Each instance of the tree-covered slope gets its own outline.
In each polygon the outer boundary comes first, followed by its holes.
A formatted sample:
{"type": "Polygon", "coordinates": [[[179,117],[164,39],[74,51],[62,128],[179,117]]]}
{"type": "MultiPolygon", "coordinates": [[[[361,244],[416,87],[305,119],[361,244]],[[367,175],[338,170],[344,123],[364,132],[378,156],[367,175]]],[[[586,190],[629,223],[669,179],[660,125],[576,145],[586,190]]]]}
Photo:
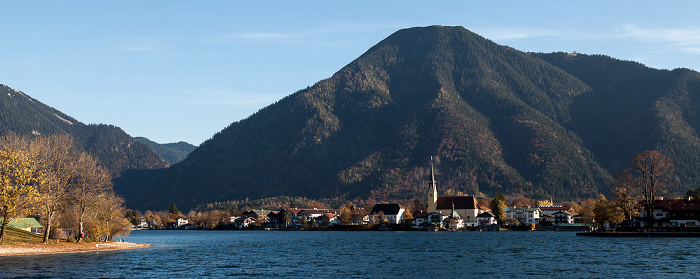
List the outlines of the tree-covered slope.
{"type": "Polygon", "coordinates": [[[175,164],[185,159],[189,153],[193,151],[196,147],[188,143],[182,141],[175,143],[160,144],[152,141],[144,137],[137,137],[134,139],[147,145],[163,158],[167,163],[171,164],[175,164]]]}
{"type": "Polygon", "coordinates": [[[33,134],[37,135],[44,134],[67,133],[74,137],[77,144],[98,158],[101,164],[108,169],[113,176],[117,176],[123,171],[129,169],[149,169],[164,168],[168,166],[156,153],[147,146],[135,140],[121,129],[112,125],[94,124],[86,125],[69,116],[30,97],[22,92],[0,84],[0,134],[11,132],[22,134],[33,134]]]}
{"type": "Polygon", "coordinates": [[[204,143],[185,160],[164,172],[151,187],[126,197],[130,203],[149,208],[163,208],[173,202],[186,207],[206,202],[285,195],[291,196],[388,199],[424,198],[426,174],[430,155],[436,159],[441,191],[451,189],[469,194],[502,192],[521,193],[535,197],[573,198],[586,197],[601,191],[610,181],[610,172],[602,167],[584,139],[573,131],[576,101],[592,91],[592,87],[583,80],[539,57],[498,45],[463,28],[434,26],[401,30],[382,41],[328,79],[293,94],[241,121],[233,123],[204,143]]]}

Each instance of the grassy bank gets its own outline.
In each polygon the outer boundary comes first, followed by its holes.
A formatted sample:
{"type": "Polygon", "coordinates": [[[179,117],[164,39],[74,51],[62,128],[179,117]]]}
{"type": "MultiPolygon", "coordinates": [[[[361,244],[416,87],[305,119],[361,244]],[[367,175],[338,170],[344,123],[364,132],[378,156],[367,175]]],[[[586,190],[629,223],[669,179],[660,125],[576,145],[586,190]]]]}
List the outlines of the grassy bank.
{"type": "MultiPolygon", "coordinates": [[[[14,228],[7,228],[5,238],[4,244],[10,245],[27,244],[37,244],[42,243],[43,239],[43,235],[33,233],[14,228]]],[[[59,239],[50,239],[50,243],[56,243],[59,239]]],[[[65,242],[65,240],[60,240],[61,242],[65,242]]]]}

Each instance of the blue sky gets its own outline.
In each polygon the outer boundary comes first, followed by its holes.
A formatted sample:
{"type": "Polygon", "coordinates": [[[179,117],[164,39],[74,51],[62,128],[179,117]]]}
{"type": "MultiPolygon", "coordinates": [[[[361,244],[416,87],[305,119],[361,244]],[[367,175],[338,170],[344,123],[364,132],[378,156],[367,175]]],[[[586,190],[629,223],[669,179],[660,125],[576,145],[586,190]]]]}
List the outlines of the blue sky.
{"type": "Polygon", "coordinates": [[[184,141],[197,145],[225,127],[284,97],[330,76],[378,42],[399,29],[427,25],[459,25],[498,43],[523,51],[546,52],[561,51],[608,55],[620,59],[637,61],[655,68],[672,69],[682,67],[700,71],[700,1],[606,1],[349,1],[342,3],[331,1],[2,1],[0,5],[0,83],[21,91],[85,123],[103,123],[119,126],[132,136],[143,136],[160,143],[184,141]]]}

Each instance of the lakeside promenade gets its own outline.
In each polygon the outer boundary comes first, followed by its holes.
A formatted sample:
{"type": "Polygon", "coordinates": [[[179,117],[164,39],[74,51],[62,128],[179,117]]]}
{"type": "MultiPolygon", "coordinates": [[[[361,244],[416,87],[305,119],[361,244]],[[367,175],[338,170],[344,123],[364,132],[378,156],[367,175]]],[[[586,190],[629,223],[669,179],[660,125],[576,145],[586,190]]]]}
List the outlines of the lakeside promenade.
{"type": "Polygon", "coordinates": [[[78,243],[42,244],[26,244],[4,245],[0,245],[0,256],[17,256],[28,255],[51,254],[74,253],[94,252],[115,250],[136,249],[149,247],[151,245],[126,242],[93,242],[91,243],[78,243]]]}

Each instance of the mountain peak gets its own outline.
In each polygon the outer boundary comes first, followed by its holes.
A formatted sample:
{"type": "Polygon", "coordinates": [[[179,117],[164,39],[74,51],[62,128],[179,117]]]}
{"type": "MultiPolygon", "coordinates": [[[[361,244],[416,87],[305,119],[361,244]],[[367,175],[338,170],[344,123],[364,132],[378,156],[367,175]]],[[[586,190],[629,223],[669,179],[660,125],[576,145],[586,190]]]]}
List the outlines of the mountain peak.
{"type": "MultiPolygon", "coordinates": [[[[700,121],[688,121],[667,129],[661,121],[677,121],[668,116],[654,117],[676,105],[668,92],[681,96],[694,96],[696,84],[680,77],[604,57],[579,55],[574,59],[526,53],[502,46],[460,27],[430,26],[399,30],[377,44],[329,78],[280,100],[246,119],[233,123],[203,144],[183,161],[163,172],[151,187],[125,196],[132,205],[162,209],[173,202],[188,207],[216,201],[254,199],[275,196],[304,196],[309,198],[391,200],[423,199],[427,188],[428,158],[434,155],[441,191],[451,190],[473,195],[493,195],[498,191],[538,198],[571,199],[586,198],[607,190],[612,175],[633,152],[657,147],[670,150],[692,150],[697,137],[686,136],[688,147],[663,136],[696,128],[700,121]],[[158,196],[161,200],[146,199],[158,196]]],[[[699,151],[689,153],[684,170],[700,168],[689,156],[700,156],[699,151]]],[[[687,115],[700,115],[688,108],[687,115]]]]}

